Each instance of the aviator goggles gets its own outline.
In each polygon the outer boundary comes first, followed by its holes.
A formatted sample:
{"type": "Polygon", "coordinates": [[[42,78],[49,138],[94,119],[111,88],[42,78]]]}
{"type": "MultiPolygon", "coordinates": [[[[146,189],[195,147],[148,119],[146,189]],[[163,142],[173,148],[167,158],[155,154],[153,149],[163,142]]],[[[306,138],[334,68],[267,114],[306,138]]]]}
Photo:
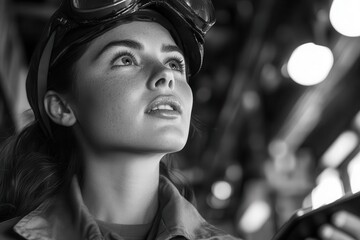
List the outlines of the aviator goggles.
{"type": "Polygon", "coordinates": [[[211,0],[68,0],[67,2],[69,7],[68,11],[72,11],[72,15],[79,23],[88,23],[106,20],[108,20],[121,14],[127,14],[143,8],[151,8],[151,6],[164,7],[167,11],[172,12],[177,14],[191,26],[192,26],[194,31],[198,32],[201,36],[203,38],[206,33],[215,22],[214,9],[211,0]]]}
{"type": "Polygon", "coordinates": [[[214,10],[211,0],[63,0],[62,4],[52,17],[45,33],[45,38],[37,52],[35,59],[31,64],[27,82],[27,89],[29,102],[34,112],[36,119],[39,120],[44,132],[51,135],[50,124],[43,105],[43,98],[47,90],[47,84],[49,68],[54,65],[73,47],[90,41],[105,31],[113,26],[118,22],[143,10],[153,10],[159,13],[167,19],[173,26],[182,43],[182,47],[188,60],[189,70],[189,75],[195,75],[200,69],[202,64],[204,37],[207,32],[215,22],[215,17],[214,10]]]}
{"type": "MultiPolygon", "coordinates": [[[[85,42],[99,35],[99,29],[88,31],[85,29],[97,26],[107,30],[109,25],[143,9],[153,9],[167,18],[176,29],[184,45],[187,45],[190,41],[192,49],[188,49],[187,57],[189,58],[190,75],[195,75],[200,69],[202,64],[204,37],[207,32],[215,22],[214,9],[211,0],[64,0],[52,25],[50,29],[62,28],[58,32],[56,38],[58,42],[62,40],[63,36],[72,31],[82,29],[88,34],[81,36],[78,34],[73,34],[74,37],[66,40],[60,52],[54,51],[51,64],[55,64],[57,60],[66,53],[69,49],[77,44],[85,42]],[[94,32],[90,35],[89,32],[94,32]]],[[[189,48],[188,46],[182,47],[189,48]]]]}

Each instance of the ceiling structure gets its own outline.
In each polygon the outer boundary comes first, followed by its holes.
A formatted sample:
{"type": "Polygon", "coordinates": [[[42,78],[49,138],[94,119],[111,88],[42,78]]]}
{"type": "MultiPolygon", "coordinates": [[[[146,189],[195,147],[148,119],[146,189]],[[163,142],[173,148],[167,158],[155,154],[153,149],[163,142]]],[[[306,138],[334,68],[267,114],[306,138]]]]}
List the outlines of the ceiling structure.
{"type": "Polygon", "coordinates": [[[305,146],[312,149],[317,160],[343,128],[349,127],[349,123],[358,111],[360,101],[357,96],[357,90],[359,86],[357,79],[360,47],[358,38],[349,38],[341,36],[333,30],[325,14],[329,11],[330,1],[287,1],[274,0],[266,1],[221,1],[220,9],[228,3],[230,9],[238,9],[235,15],[238,19],[243,4],[253,10],[253,14],[247,20],[230,21],[231,23],[225,26],[220,25],[214,31],[214,35],[222,35],[221,28],[230,28],[230,32],[236,32],[229,42],[223,44],[232,47],[232,54],[220,55],[226,47],[219,47],[219,55],[213,57],[209,67],[210,71],[217,71],[227,60],[232,62],[228,65],[230,69],[229,80],[226,74],[220,81],[227,81],[227,87],[223,94],[215,125],[217,132],[213,136],[214,140],[211,149],[219,154],[219,148],[225,148],[223,152],[228,152],[228,147],[217,144],[231,135],[236,135],[244,129],[249,130],[248,121],[253,122],[255,117],[261,118],[261,123],[257,123],[253,130],[257,132],[256,127],[263,135],[265,147],[273,140],[280,139],[285,141],[294,151],[305,146]],[[284,72],[284,67],[292,51],[301,44],[309,41],[327,46],[333,50],[335,58],[335,63],[326,81],[318,85],[310,87],[301,86],[293,82],[284,72]]]}
{"type": "MultiPolygon", "coordinates": [[[[194,112],[193,127],[188,144],[180,156],[185,159],[183,163],[176,163],[184,169],[201,169],[199,176],[196,171],[189,175],[194,184],[205,191],[209,191],[214,180],[223,178],[229,165],[239,165],[243,173],[236,201],[242,201],[242,195],[246,179],[260,178],[264,176],[263,167],[267,160],[274,158],[271,148],[280,143],[285,144],[287,151],[295,155],[304,148],[310,152],[315,166],[319,166],[321,157],[338,135],[347,129],[353,128],[353,121],[360,108],[360,99],[358,93],[360,86],[359,76],[360,54],[359,38],[350,38],[342,36],[333,29],[328,18],[331,0],[312,0],[298,1],[276,0],[213,0],[216,11],[217,22],[208,34],[207,38],[203,70],[191,82],[194,93],[194,112]],[[289,78],[285,70],[286,63],[291,53],[296,47],[305,42],[313,42],[327,46],[334,51],[335,63],[328,77],[323,83],[308,87],[298,85],[289,78]]],[[[58,4],[58,0],[11,0],[11,8],[18,27],[18,31],[23,43],[27,63],[40,36],[45,23],[58,4]]],[[[201,203],[201,192],[199,198],[201,203]]]]}

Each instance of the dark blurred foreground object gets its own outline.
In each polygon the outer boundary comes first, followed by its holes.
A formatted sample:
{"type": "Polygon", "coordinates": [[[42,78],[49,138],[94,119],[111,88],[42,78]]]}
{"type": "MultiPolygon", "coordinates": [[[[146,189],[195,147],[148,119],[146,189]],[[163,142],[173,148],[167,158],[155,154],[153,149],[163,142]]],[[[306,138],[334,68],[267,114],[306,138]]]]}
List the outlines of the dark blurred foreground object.
{"type": "Polygon", "coordinates": [[[272,240],[285,240],[289,239],[296,240],[302,240],[306,238],[319,238],[318,233],[317,235],[319,229],[323,224],[330,223],[332,215],[336,212],[343,210],[347,211],[355,215],[360,216],[360,210],[359,206],[360,198],[360,192],[354,194],[345,196],[336,201],[333,202],[315,209],[314,210],[310,208],[298,210],[290,219],[289,221],[285,223],[272,240]]]}

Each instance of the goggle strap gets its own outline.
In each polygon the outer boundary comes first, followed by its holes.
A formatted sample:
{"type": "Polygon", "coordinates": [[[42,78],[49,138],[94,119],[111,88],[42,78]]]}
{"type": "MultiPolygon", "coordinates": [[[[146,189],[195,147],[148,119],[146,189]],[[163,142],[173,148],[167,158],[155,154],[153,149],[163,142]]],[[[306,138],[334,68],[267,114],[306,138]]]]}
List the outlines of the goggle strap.
{"type": "Polygon", "coordinates": [[[44,108],[44,103],[43,101],[44,95],[47,89],[47,81],[51,55],[55,39],[55,35],[56,31],[53,31],[53,32],[49,38],[43,51],[39,62],[38,75],[37,89],[38,91],[38,106],[40,117],[41,124],[40,122],[40,124],[45,134],[52,138],[52,134],[50,126],[50,123],[44,108]]]}

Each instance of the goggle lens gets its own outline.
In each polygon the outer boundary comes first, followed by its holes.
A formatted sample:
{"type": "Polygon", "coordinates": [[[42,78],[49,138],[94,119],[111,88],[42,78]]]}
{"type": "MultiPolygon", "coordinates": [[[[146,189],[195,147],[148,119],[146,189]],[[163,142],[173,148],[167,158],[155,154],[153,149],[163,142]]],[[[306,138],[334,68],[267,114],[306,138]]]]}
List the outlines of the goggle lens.
{"type": "MultiPolygon", "coordinates": [[[[213,7],[212,2],[209,0],[200,0],[202,1],[196,0],[182,0],[184,1],[179,1],[179,3],[186,3],[189,8],[193,13],[199,17],[204,21],[207,23],[211,23],[215,21],[215,19],[213,7]]],[[[172,1],[176,2],[179,0],[174,0],[172,1]]]]}
{"type": "Polygon", "coordinates": [[[155,4],[171,6],[175,10],[181,15],[188,19],[190,19],[199,30],[204,33],[212,26],[215,21],[215,18],[213,6],[211,0],[69,0],[72,4],[72,8],[80,14],[93,14],[90,16],[95,17],[100,19],[105,17],[106,19],[106,14],[110,14],[108,9],[111,9],[110,13],[126,11],[126,7],[139,4],[140,6],[142,5],[155,4]]]}
{"type": "Polygon", "coordinates": [[[80,10],[80,11],[106,8],[111,7],[113,7],[117,5],[127,4],[127,5],[131,3],[136,2],[135,0],[72,0],[72,6],[76,9],[80,10]]]}

